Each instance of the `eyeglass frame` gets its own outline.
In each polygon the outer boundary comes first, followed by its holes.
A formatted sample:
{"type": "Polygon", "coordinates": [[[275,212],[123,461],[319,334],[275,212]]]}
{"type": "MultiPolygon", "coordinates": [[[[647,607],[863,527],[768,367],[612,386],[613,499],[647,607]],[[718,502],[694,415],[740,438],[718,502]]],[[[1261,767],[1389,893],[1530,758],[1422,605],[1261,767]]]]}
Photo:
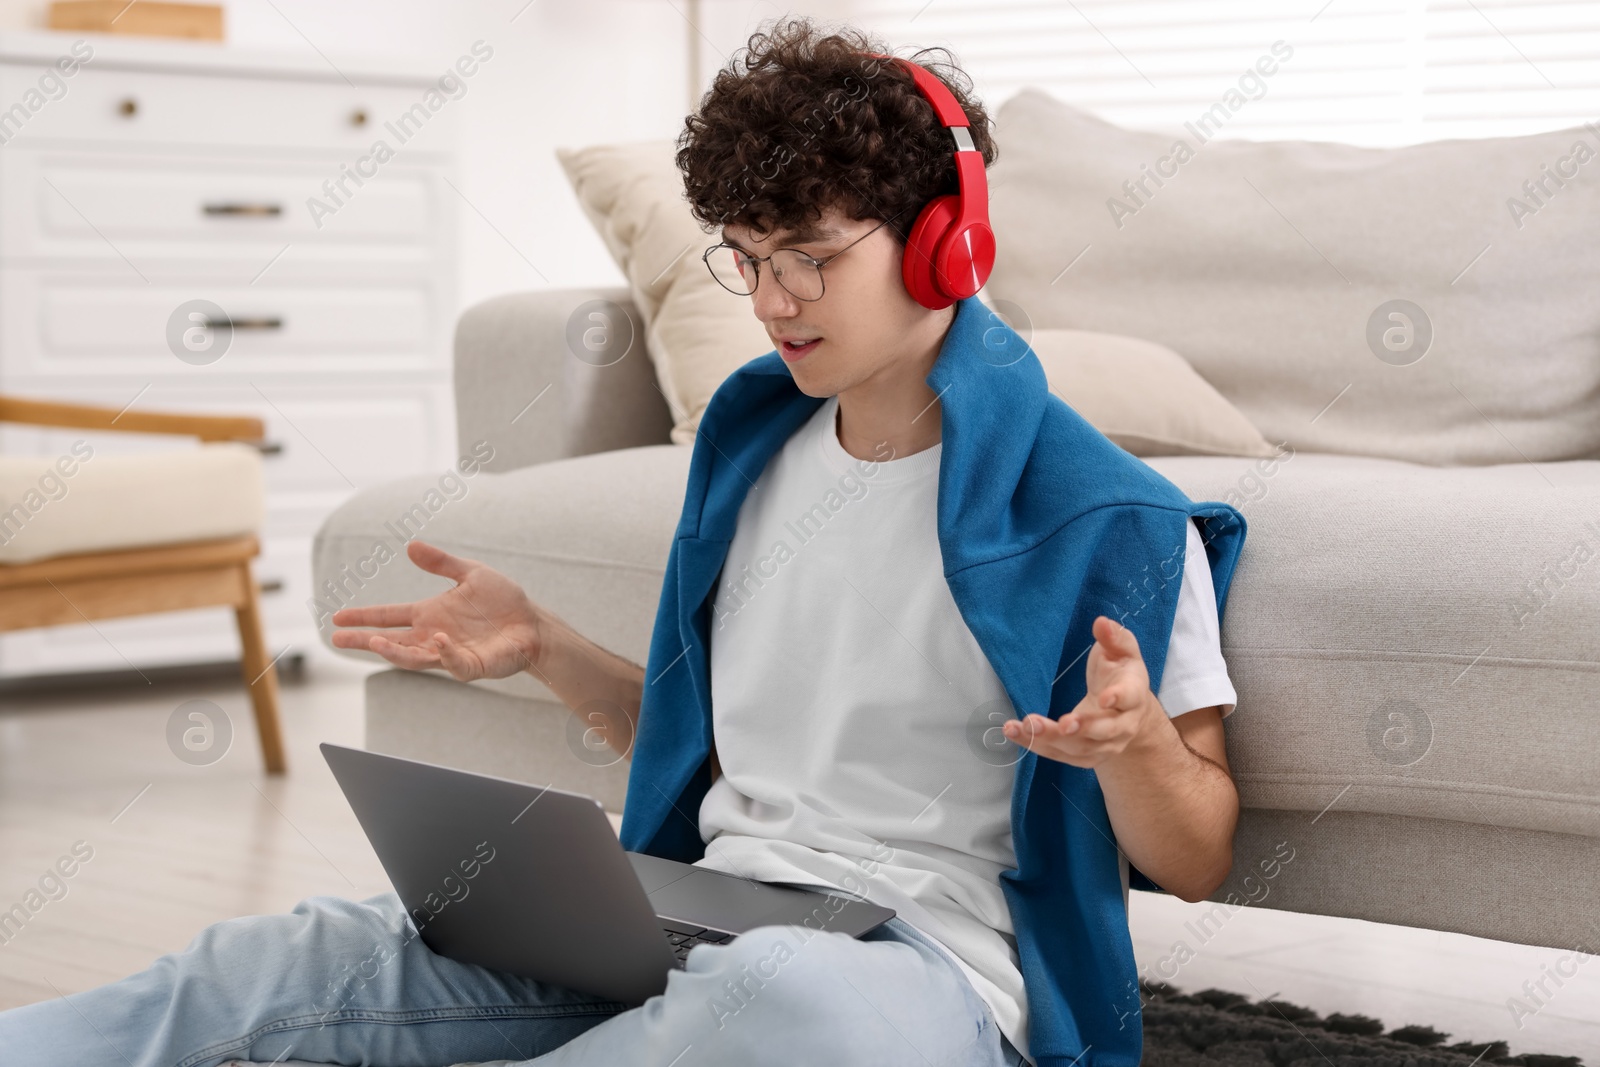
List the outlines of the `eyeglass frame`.
{"type": "Polygon", "coordinates": [[[789,295],[804,302],[815,302],[825,296],[826,288],[822,268],[905,212],[904,208],[885,219],[870,230],[853,240],[843,248],[820,259],[811,256],[796,248],[788,246],[776,249],[765,257],[753,256],[743,249],[723,241],[706,249],[701,258],[719,285],[735,295],[753,296],[758,288],[761,275],[760,264],[769,262],[778,251],[794,251],[812,264],[816,269],[823,291],[815,298],[802,297],[790,290],[780,279],[778,283],[789,295]],[[717,275],[710,263],[711,254],[720,249],[729,249],[747,257],[755,266],[755,282],[748,291],[742,293],[728,288],[717,275]]]}

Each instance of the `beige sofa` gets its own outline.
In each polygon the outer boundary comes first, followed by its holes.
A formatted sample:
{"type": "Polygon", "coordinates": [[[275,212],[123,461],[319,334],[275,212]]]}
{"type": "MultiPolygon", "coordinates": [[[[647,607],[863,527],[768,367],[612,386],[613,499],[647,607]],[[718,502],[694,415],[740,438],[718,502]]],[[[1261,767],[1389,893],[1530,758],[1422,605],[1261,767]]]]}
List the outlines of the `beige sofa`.
{"type": "MultiPolygon", "coordinates": [[[[1225,615],[1221,642],[1239,697],[1227,726],[1228,752],[1243,804],[1232,875],[1212,898],[1571,948],[1600,938],[1600,562],[1600,301],[1600,179],[1584,175],[1515,230],[1501,202],[1570,142],[1572,133],[1377,151],[1336,145],[1207,143],[1131,213],[1107,207],[1175,138],[1120,130],[1028,91],[1003,108],[992,196],[1001,257],[986,293],[1018,325],[1073,327],[1145,336],[1175,348],[1288,455],[1276,461],[1195,454],[1144,460],[1196,500],[1229,500],[1250,525],[1225,615]],[[1431,310],[1433,335],[1421,359],[1367,342],[1374,313],[1393,297],[1431,310]]],[[[358,495],[328,519],[314,543],[315,581],[330,605],[420,598],[448,585],[406,562],[370,563],[374,542],[396,543],[394,519],[408,513],[421,537],[511,573],[539,600],[603,645],[642,664],[691,449],[667,442],[671,421],[650,360],[640,351],[604,368],[573,357],[564,340],[573,310],[597,298],[639,315],[627,288],[508,294],[467,310],[457,328],[455,378],[461,452],[494,455],[454,496],[428,498],[442,472],[415,474],[358,495]]],[[[464,685],[440,675],[382,671],[367,683],[367,743],[374,749],[589,792],[620,811],[628,764],[585,745],[580,723],[531,677],[464,685]]]]}

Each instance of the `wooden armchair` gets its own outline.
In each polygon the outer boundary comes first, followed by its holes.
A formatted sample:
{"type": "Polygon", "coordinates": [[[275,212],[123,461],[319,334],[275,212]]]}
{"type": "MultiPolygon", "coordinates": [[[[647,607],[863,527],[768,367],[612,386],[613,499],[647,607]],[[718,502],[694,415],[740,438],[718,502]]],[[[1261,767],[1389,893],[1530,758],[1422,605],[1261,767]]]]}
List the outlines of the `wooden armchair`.
{"type": "MultiPolygon", "coordinates": [[[[266,769],[270,774],[284,774],[286,765],[279,720],[276,670],[266,648],[256,587],[249,562],[260,553],[257,536],[247,535],[65,554],[21,563],[0,563],[0,632],[134,615],[222,605],[234,608],[241,643],[243,676],[250,693],[266,769]]],[[[261,441],[264,429],[261,419],[118,411],[109,408],[0,396],[0,421],[54,427],[194,436],[204,442],[261,441]]]]}

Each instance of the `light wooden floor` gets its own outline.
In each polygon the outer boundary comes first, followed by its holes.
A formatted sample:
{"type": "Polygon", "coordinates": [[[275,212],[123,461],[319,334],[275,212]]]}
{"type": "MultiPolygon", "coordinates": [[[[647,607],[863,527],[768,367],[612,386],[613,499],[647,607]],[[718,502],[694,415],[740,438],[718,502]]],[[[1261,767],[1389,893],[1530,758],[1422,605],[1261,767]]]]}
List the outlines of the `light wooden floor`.
{"type": "MultiPolygon", "coordinates": [[[[331,894],[360,898],[388,890],[388,882],[315,747],[321,741],[360,745],[362,665],[316,660],[307,683],[284,685],[284,711],[291,772],[287,780],[269,781],[262,773],[243,691],[237,686],[190,683],[24,699],[0,697],[0,912],[21,901],[49,866],[83,840],[95,855],[67,884],[67,896],[47,903],[0,951],[0,1009],[92,987],[144,968],[162,953],[179,950],[206,924],[232,916],[287,910],[306,895],[331,894]],[[213,700],[231,716],[237,733],[232,750],[212,767],[193,767],[178,761],[166,747],[165,727],[173,707],[194,697],[213,700]]],[[[1133,942],[1141,965],[1153,965],[1180,939],[1199,950],[1172,981],[1181,989],[1224,988],[1256,998],[1274,994],[1326,1014],[1336,1011],[1374,1015],[1390,1027],[1419,1022],[1451,1033],[1451,1040],[1506,1040],[1513,1051],[1576,1055],[1600,1067],[1600,962],[1589,961],[1519,1030],[1505,1002],[1563,953],[1458,935],[1254,908],[1240,909],[1203,945],[1183,924],[1206,908],[1155,894],[1132,895],[1133,942]]]]}

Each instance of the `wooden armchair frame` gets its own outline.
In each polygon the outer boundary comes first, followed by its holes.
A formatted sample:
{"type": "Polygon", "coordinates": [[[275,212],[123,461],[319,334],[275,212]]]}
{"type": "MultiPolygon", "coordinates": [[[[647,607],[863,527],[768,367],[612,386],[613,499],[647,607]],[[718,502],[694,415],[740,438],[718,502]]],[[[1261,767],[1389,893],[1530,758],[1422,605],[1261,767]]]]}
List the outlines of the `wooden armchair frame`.
{"type": "MultiPolygon", "coordinates": [[[[0,565],[0,632],[108,618],[212,606],[228,606],[234,609],[241,643],[243,677],[249,692],[267,773],[284,774],[286,763],[280,724],[276,669],[266,650],[258,593],[249,562],[260,553],[257,537],[250,535],[135,549],[64,555],[26,564],[0,565]]],[[[264,425],[258,418],[118,411],[103,407],[0,396],[0,422],[55,427],[192,436],[206,442],[231,441],[259,442],[263,437],[264,425]]]]}

